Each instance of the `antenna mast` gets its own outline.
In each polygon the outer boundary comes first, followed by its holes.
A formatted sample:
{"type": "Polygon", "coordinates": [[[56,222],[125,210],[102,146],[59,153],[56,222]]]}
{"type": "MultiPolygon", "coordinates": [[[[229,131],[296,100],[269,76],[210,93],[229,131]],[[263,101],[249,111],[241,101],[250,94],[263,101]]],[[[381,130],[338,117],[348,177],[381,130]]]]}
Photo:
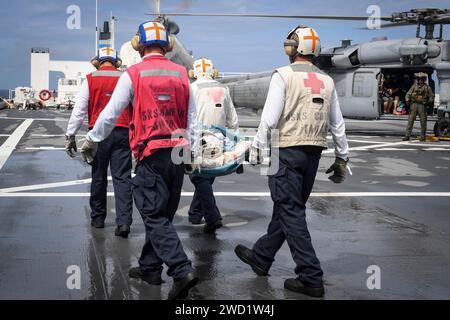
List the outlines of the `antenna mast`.
{"type": "Polygon", "coordinates": [[[113,13],[111,12],[110,29],[111,36],[110,40],[111,42],[111,46],[114,50],[115,48],[115,37],[116,21],[117,21],[115,17],[111,14],[113,13]]]}
{"type": "Polygon", "coordinates": [[[95,5],[95,17],[96,21],[95,38],[95,50],[94,54],[95,56],[97,55],[98,47],[98,14],[98,0],[96,0],[95,5]]]}
{"type": "Polygon", "coordinates": [[[155,9],[158,16],[160,15],[160,0],[155,0],[155,9]]]}

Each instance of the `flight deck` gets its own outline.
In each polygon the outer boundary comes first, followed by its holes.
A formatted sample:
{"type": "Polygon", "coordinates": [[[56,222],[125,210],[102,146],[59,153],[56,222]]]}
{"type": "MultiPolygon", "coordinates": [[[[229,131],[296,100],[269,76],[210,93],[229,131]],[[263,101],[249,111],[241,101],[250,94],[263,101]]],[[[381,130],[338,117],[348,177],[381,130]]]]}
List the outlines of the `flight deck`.
{"type": "MultiPolygon", "coordinates": [[[[331,183],[324,172],[334,160],[333,148],[324,151],[313,191],[307,205],[307,219],[314,246],[324,271],[325,299],[450,299],[450,141],[433,142],[401,141],[407,121],[386,119],[370,121],[346,119],[350,151],[350,163],[353,174],[342,184],[331,183]],[[379,267],[381,289],[369,289],[368,280],[373,266],[379,267]]],[[[108,187],[108,213],[105,229],[93,229],[90,224],[89,193],[90,167],[82,162],[78,152],[76,159],[69,159],[64,150],[64,135],[70,111],[34,111],[2,110],[0,114],[0,256],[0,299],[166,299],[172,280],[163,273],[163,286],[153,286],[127,277],[129,268],[136,265],[145,237],[144,227],[138,211],[134,208],[130,237],[126,239],[114,236],[115,218],[112,183],[108,187]],[[69,266],[79,267],[81,274],[80,289],[68,289],[69,266]]],[[[258,277],[234,255],[234,247],[240,243],[250,246],[264,233],[270,219],[272,207],[266,176],[260,175],[260,167],[246,165],[244,174],[219,177],[214,185],[218,207],[224,217],[224,226],[213,235],[202,233],[202,227],[189,224],[187,214],[194,189],[186,175],[181,201],[174,222],[185,249],[201,281],[191,292],[188,299],[312,299],[283,289],[283,280],[294,276],[294,265],[287,243],[279,252],[268,277],[258,277]]],[[[80,147],[86,131],[85,126],[76,138],[80,147]]],[[[248,114],[242,116],[241,126],[252,119],[248,114]]],[[[255,135],[255,128],[247,128],[245,135],[255,135]]],[[[428,127],[431,134],[432,124],[430,120],[428,127]]],[[[414,132],[419,133],[417,121],[414,132]]]]}

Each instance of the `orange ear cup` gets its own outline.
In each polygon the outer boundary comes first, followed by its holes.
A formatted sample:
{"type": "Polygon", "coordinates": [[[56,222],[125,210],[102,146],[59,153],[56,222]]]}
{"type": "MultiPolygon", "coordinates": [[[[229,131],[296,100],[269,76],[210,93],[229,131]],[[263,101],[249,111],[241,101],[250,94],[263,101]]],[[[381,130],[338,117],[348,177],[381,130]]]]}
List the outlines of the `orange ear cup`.
{"type": "Polygon", "coordinates": [[[91,63],[97,70],[100,66],[100,61],[95,57],[91,60],[91,63]]]}
{"type": "Polygon", "coordinates": [[[169,43],[167,47],[165,49],[166,52],[171,52],[173,50],[175,42],[175,37],[173,35],[169,35],[169,43]]]}
{"type": "Polygon", "coordinates": [[[284,47],[285,53],[289,56],[294,56],[296,53],[297,55],[298,42],[292,39],[291,39],[284,41],[284,47]]]}
{"type": "Polygon", "coordinates": [[[217,79],[219,76],[219,71],[216,69],[214,69],[213,72],[213,79],[217,79]]]}
{"type": "Polygon", "coordinates": [[[139,51],[142,49],[142,45],[140,43],[140,38],[139,34],[137,34],[133,36],[130,42],[131,42],[131,44],[134,50],[139,51]]]}
{"type": "Polygon", "coordinates": [[[121,67],[120,66],[122,65],[122,60],[119,58],[117,58],[117,60],[115,64],[115,66],[117,69],[121,67]]]}

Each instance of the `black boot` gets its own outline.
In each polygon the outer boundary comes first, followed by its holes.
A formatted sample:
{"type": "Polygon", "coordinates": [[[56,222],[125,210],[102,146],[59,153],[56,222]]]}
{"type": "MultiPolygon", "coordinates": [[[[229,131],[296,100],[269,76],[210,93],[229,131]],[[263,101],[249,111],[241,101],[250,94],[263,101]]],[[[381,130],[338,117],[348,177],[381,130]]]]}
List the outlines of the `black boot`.
{"type": "Polygon", "coordinates": [[[190,272],[186,277],[177,281],[174,281],[172,288],[169,293],[168,296],[168,300],[171,300],[184,299],[188,296],[189,290],[193,288],[198,282],[199,278],[195,277],[193,273],[194,272],[190,272]]]}
{"type": "Polygon", "coordinates": [[[129,277],[132,278],[136,279],[140,279],[152,285],[160,285],[164,282],[162,279],[160,275],[146,275],[141,271],[140,267],[134,267],[129,270],[129,277]]]}
{"type": "Polygon", "coordinates": [[[221,218],[215,222],[210,224],[208,224],[206,223],[203,230],[204,233],[214,233],[215,231],[223,226],[221,218]]]}
{"type": "Polygon", "coordinates": [[[92,219],[91,222],[91,226],[95,228],[99,228],[100,229],[105,227],[104,221],[100,219],[92,219]]]}
{"type": "Polygon", "coordinates": [[[257,275],[262,276],[267,276],[269,271],[265,268],[259,265],[256,261],[253,256],[253,251],[243,245],[238,245],[234,250],[239,259],[245,263],[251,266],[252,269],[257,275]]]}
{"type": "Polygon", "coordinates": [[[402,138],[402,141],[409,141],[410,140],[410,136],[404,136],[406,137],[402,138]]]}
{"type": "Polygon", "coordinates": [[[305,286],[299,279],[295,279],[291,278],[292,279],[287,279],[284,283],[284,287],[289,290],[295,292],[304,294],[313,297],[320,298],[318,297],[323,297],[324,293],[324,288],[322,284],[322,286],[314,287],[305,286]]]}
{"type": "Polygon", "coordinates": [[[419,140],[422,141],[426,141],[426,133],[424,132],[423,131],[419,140]]]}
{"type": "Polygon", "coordinates": [[[192,225],[199,225],[203,224],[203,220],[202,218],[198,219],[199,218],[193,218],[189,217],[188,220],[192,225]]]}
{"type": "Polygon", "coordinates": [[[130,226],[126,225],[121,225],[123,226],[117,226],[115,230],[115,235],[118,236],[125,238],[128,238],[128,236],[130,232],[130,226]]]}

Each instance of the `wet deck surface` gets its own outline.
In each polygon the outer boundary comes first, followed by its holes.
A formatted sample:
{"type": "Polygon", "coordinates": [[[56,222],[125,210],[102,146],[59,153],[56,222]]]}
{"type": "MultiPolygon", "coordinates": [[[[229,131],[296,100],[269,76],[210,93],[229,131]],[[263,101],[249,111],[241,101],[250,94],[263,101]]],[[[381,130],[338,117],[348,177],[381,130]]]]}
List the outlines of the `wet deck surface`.
{"type": "MultiPolygon", "coordinates": [[[[386,299],[450,298],[450,142],[400,142],[399,137],[406,123],[402,121],[366,122],[347,120],[349,135],[353,176],[340,185],[330,183],[324,172],[334,159],[332,151],[323,155],[313,193],[308,204],[308,222],[314,245],[325,273],[326,299],[386,299]],[[369,290],[365,284],[369,275],[365,272],[371,264],[381,268],[381,290],[369,290]],[[366,125],[367,136],[361,133],[366,125]],[[380,196],[376,192],[387,192],[380,196]]],[[[70,160],[62,149],[69,112],[2,110],[0,114],[0,149],[3,153],[6,140],[15,136],[26,118],[34,118],[0,171],[0,299],[165,299],[172,282],[164,273],[165,284],[160,287],[128,279],[128,268],[136,265],[144,239],[144,226],[136,209],[129,239],[114,237],[114,211],[113,198],[109,196],[108,213],[105,230],[93,230],[90,225],[88,200],[90,168],[82,163],[80,157],[70,160]],[[68,290],[66,268],[75,264],[81,268],[81,290],[68,290]]],[[[224,192],[216,198],[226,225],[214,235],[204,235],[201,227],[188,224],[187,213],[193,187],[187,178],[183,187],[183,196],[174,222],[187,253],[202,281],[191,293],[190,299],[307,299],[303,295],[292,293],[283,288],[284,279],[294,276],[294,264],[286,244],[282,247],[270,272],[271,277],[258,277],[234,256],[233,248],[239,243],[250,246],[264,233],[270,218],[272,202],[268,193],[267,180],[256,167],[246,166],[244,174],[217,178],[215,192],[224,192]]],[[[81,147],[83,134],[79,133],[78,140],[81,147]]]]}

